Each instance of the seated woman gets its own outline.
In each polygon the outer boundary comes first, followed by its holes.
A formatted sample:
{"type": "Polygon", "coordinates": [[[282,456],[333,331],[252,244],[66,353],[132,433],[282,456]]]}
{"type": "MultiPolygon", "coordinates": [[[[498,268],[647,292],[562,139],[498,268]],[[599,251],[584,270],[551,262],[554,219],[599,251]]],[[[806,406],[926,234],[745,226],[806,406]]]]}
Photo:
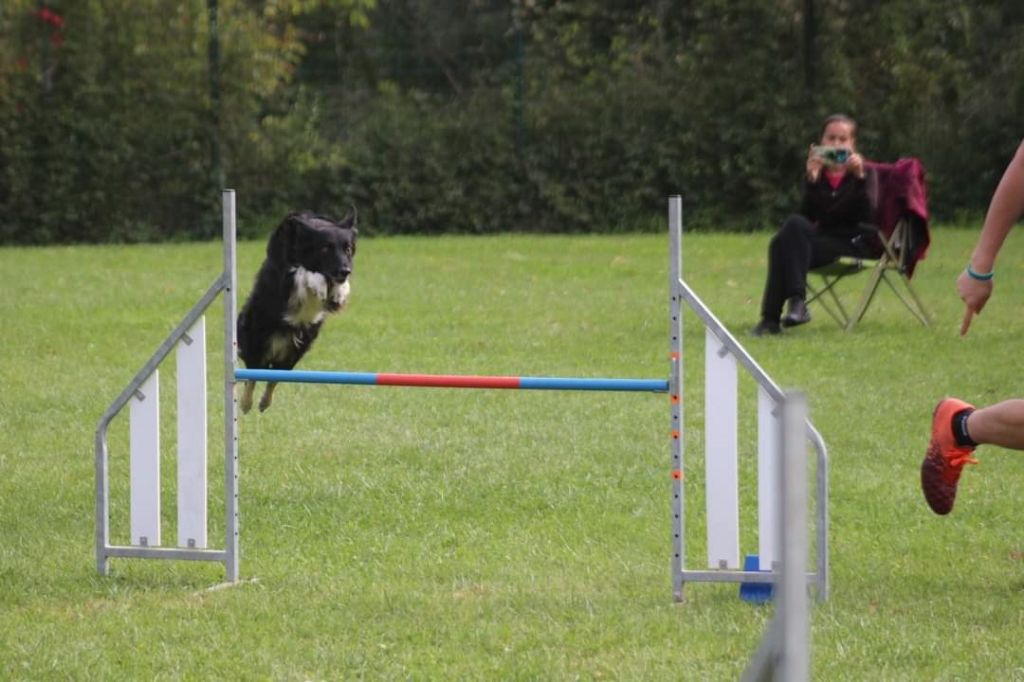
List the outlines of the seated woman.
{"type": "Polygon", "coordinates": [[[798,326],[810,321],[810,314],[806,306],[806,277],[809,270],[832,262],[844,255],[861,256],[867,255],[861,244],[863,232],[859,226],[871,219],[871,204],[867,189],[864,161],[855,146],[856,122],[848,116],[835,114],[825,120],[819,145],[810,145],[803,184],[803,197],[800,212],[787,218],[770,243],[768,253],[768,270],[761,310],[761,320],[751,332],[757,336],[780,333],[782,327],[798,326]],[[789,302],[786,316],[782,316],[783,302],[789,302]]]}

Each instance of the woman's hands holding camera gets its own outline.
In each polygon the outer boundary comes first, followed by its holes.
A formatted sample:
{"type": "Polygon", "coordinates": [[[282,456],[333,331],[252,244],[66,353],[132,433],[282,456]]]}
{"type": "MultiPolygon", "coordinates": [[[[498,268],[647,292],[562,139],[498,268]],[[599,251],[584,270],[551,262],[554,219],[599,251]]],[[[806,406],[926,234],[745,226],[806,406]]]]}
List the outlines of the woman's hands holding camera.
{"type": "Polygon", "coordinates": [[[865,173],[863,157],[857,152],[844,148],[825,147],[811,144],[806,163],[806,173],[808,178],[812,183],[817,181],[823,168],[830,168],[850,172],[858,178],[863,178],[865,173]]]}

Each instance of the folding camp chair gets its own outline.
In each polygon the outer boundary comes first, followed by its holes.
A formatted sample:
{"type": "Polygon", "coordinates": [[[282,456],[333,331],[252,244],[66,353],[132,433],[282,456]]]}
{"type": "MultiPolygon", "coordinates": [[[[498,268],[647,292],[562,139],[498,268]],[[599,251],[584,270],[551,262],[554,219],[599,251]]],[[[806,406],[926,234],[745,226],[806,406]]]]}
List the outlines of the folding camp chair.
{"type": "Polygon", "coordinates": [[[863,317],[882,281],[886,283],[908,310],[924,325],[929,325],[929,315],[910,281],[918,260],[922,259],[930,242],[925,180],[923,168],[917,159],[907,158],[892,164],[866,162],[870,195],[874,210],[874,225],[862,225],[867,243],[873,243],[874,258],[844,257],[811,271],[818,284],[808,281],[808,303],[817,301],[841,327],[850,332],[863,317]],[[871,272],[852,316],[848,312],[835,288],[844,279],[865,271],[871,272]]]}

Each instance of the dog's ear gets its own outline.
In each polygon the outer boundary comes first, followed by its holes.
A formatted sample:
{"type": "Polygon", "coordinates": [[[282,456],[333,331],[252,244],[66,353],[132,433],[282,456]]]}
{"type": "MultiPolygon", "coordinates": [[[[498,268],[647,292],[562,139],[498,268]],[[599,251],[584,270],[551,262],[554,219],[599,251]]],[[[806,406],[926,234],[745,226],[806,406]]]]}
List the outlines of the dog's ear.
{"type": "Polygon", "coordinates": [[[304,226],[301,215],[297,213],[289,213],[277,227],[271,235],[267,244],[267,258],[273,262],[283,267],[289,265],[292,260],[293,247],[297,234],[304,226]]]}
{"type": "Polygon", "coordinates": [[[351,229],[356,234],[358,234],[358,215],[357,210],[354,204],[350,205],[352,209],[351,213],[338,223],[338,226],[345,229],[351,229]]]}
{"type": "Polygon", "coordinates": [[[352,209],[351,214],[342,220],[338,225],[341,228],[351,230],[353,237],[351,246],[353,255],[355,254],[357,237],[358,237],[358,215],[357,210],[354,204],[350,204],[352,209]]]}
{"type": "Polygon", "coordinates": [[[290,252],[294,234],[294,225],[289,215],[277,226],[271,235],[267,243],[266,251],[267,259],[281,266],[287,265],[289,252],[290,252]]]}

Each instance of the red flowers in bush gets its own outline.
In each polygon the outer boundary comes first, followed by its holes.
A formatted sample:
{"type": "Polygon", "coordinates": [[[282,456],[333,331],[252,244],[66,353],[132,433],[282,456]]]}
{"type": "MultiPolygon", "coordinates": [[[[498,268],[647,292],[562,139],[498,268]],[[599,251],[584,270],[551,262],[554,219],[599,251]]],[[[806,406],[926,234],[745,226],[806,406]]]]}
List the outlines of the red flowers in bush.
{"type": "Polygon", "coordinates": [[[38,20],[53,27],[54,31],[50,35],[50,42],[56,47],[60,47],[64,41],[63,35],[61,34],[64,24],[64,20],[62,16],[48,7],[45,6],[32,13],[38,20]]]}
{"type": "Polygon", "coordinates": [[[49,24],[59,31],[63,28],[64,22],[63,17],[45,6],[35,12],[35,16],[41,21],[49,24]]]}

